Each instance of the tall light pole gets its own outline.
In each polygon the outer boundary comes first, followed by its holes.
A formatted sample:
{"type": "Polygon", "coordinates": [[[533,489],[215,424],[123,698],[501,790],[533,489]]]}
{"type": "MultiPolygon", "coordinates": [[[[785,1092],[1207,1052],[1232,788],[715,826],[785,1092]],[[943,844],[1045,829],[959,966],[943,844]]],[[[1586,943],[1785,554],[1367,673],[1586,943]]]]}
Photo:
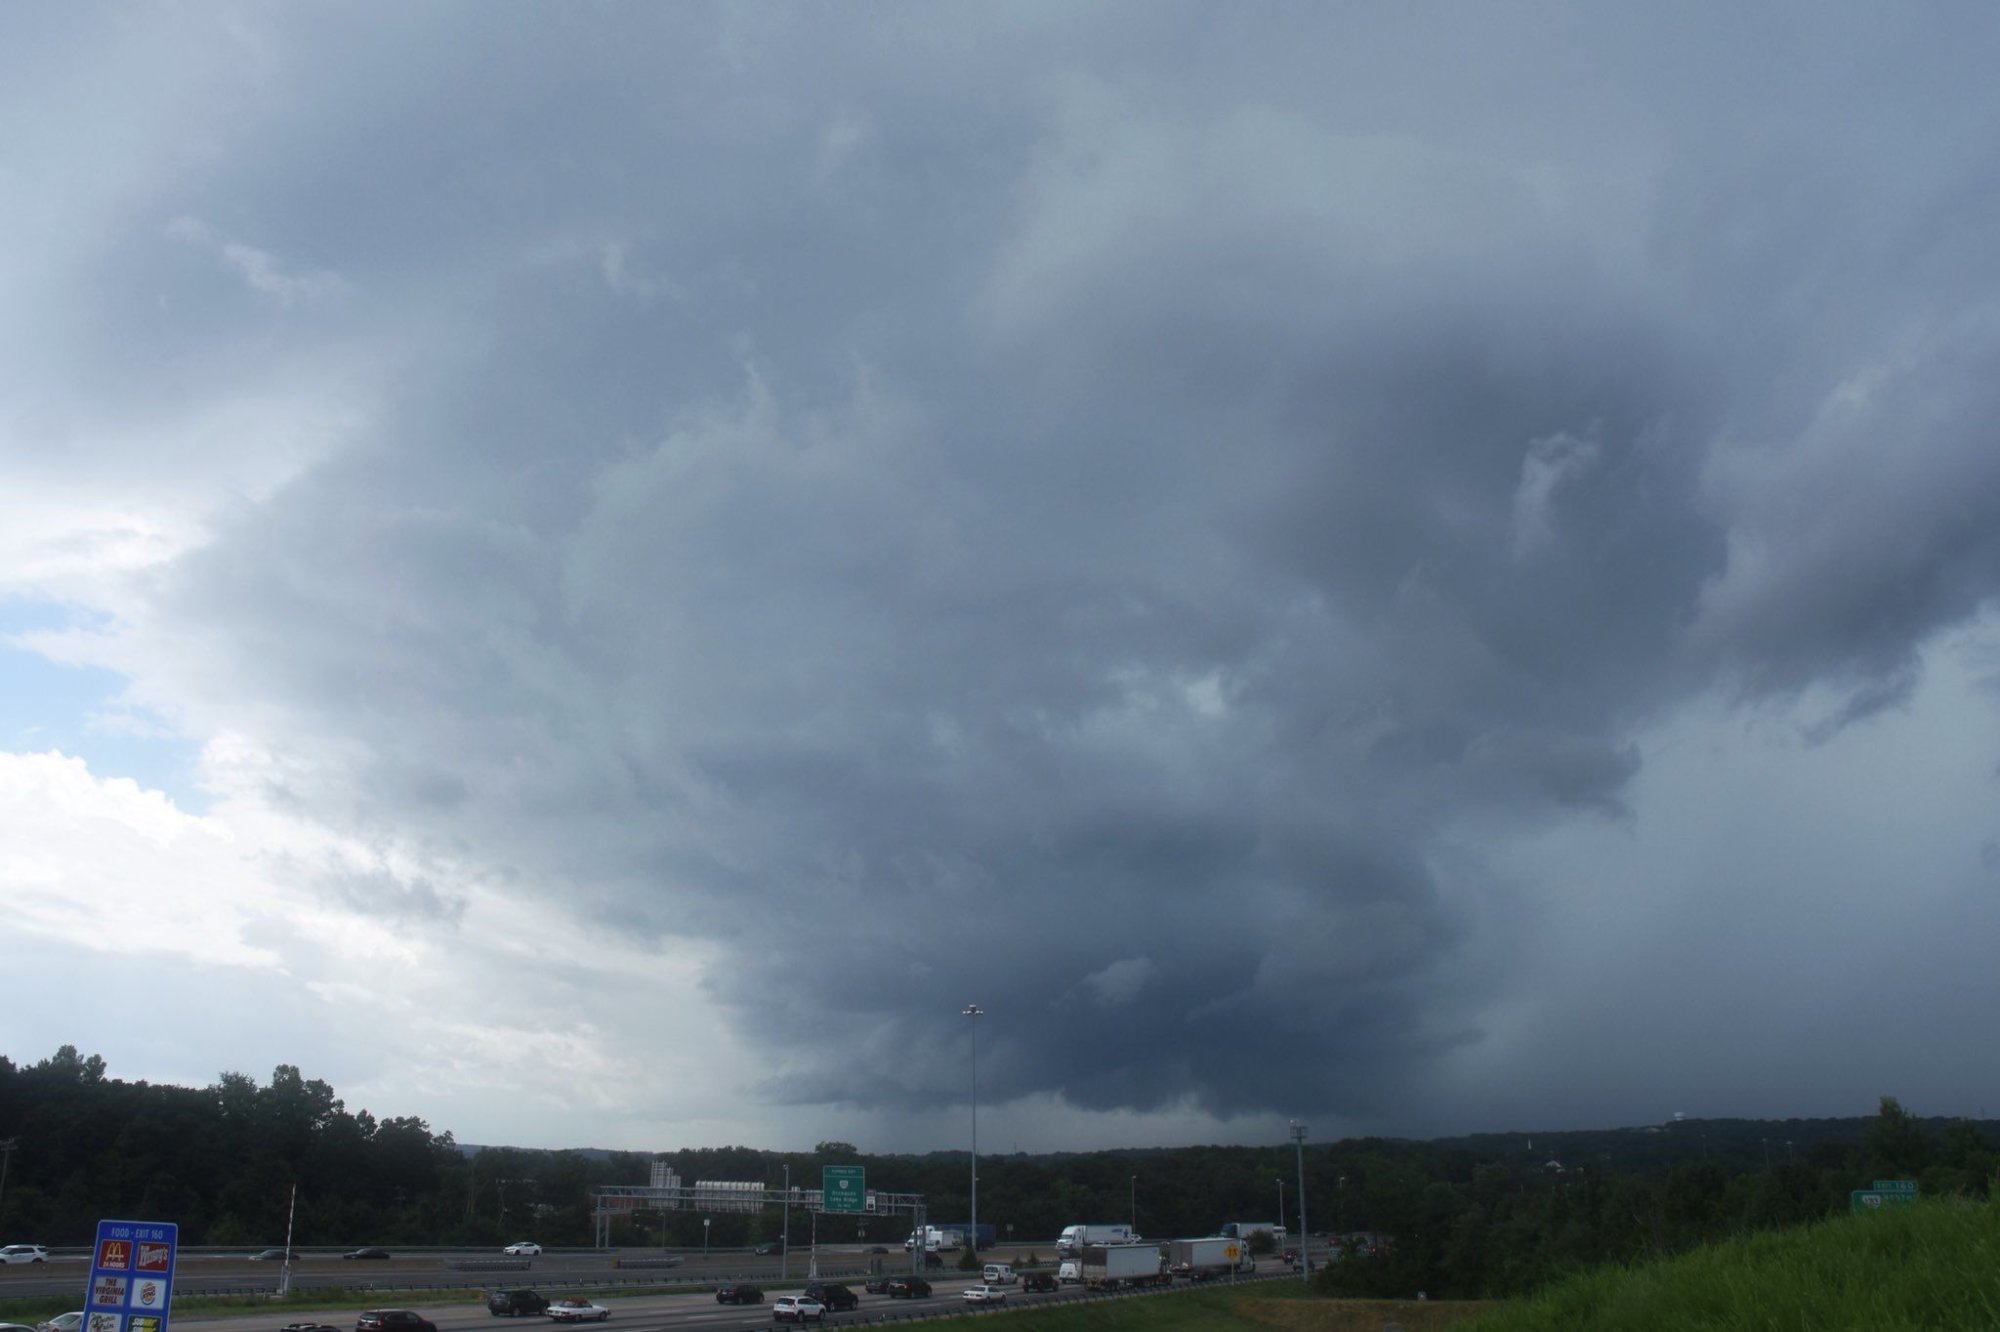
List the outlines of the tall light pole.
{"type": "Polygon", "coordinates": [[[1137,1238],[1136,1211],[1136,1174],[1132,1174],[1130,1188],[1130,1212],[1131,1216],[1130,1227],[1134,1237],[1137,1238]]]}
{"type": "Polygon", "coordinates": [[[977,1019],[984,1011],[974,1002],[962,1008],[962,1015],[972,1019],[971,1056],[972,1089],[971,1112],[971,1124],[970,1235],[966,1242],[976,1257],[978,1236],[977,1203],[977,1116],[978,1094],[977,1071],[977,1019]]]}
{"type": "Polygon", "coordinates": [[[1285,1218],[1285,1211],[1284,1194],[1285,1184],[1281,1176],[1276,1181],[1278,1188],[1279,1207],[1277,1216],[1278,1224],[1283,1225],[1285,1218]]]}
{"type": "Polygon", "coordinates": [[[1294,1139],[1297,1177],[1297,1194],[1300,1204],[1299,1227],[1299,1249],[1302,1280],[1309,1284],[1311,1271],[1306,1223],[1306,1198],[1304,1186],[1302,1149],[1307,1132],[1307,1126],[1295,1120],[1290,1122],[1290,1135],[1294,1139]]]}
{"type": "Polygon", "coordinates": [[[781,1281],[788,1279],[789,1217],[789,1204],[791,1189],[789,1182],[789,1162],[784,1164],[784,1194],[782,1207],[781,1234],[781,1281]]]}
{"type": "Polygon", "coordinates": [[[711,1218],[703,1217],[704,1243],[704,1261],[706,1262],[709,1256],[709,1249],[711,1218]]]}

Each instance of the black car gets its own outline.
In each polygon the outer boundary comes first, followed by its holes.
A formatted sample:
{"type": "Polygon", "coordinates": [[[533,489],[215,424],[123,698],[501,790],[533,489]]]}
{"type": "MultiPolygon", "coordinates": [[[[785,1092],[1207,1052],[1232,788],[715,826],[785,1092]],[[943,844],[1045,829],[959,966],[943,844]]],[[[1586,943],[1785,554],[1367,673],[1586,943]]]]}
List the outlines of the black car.
{"type": "Polygon", "coordinates": [[[249,1256],[252,1261],[280,1260],[297,1260],[300,1254],[295,1250],[288,1251],[283,1248],[268,1248],[249,1256]]]}
{"type": "Polygon", "coordinates": [[[871,1294],[884,1294],[888,1283],[895,1278],[885,1275],[878,1275],[869,1278],[864,1284],[864,1292],[871,1294]]]}
{"type": "Polygon", "coordinates": [[[886,1294],[893,1298],[923,1298],[931,1295],[932,1287],[928,1281],[920,1277],[903,1276],[892,1279],[887,1285],[886,1294]]]}
{"type": "Polygon", "coordinates": [[[764,1293],[761,1288],[746,1284],[734,1284],[720,1287],[716,1290],[716,1301],[720,1304],[762,1304],[764,1297],[764,1293]]]}
{"type": "Polygon", "coordinates": [[[773,1240],[757,1245],[752,1251],[754,1255],[761,1256],[777,1255],[783,1252],[785,1247],[781,1240],[773,1240]]]}
{"type": "Polygon", "coordinates": [[[1059,1283],[1054,1273],[1045,1271],[1028,1271],[1020,1274],[1020,1285],[1023,1292],[1052,1292],[1059,1289],[1059,1283]]]}
{"type": "Polygon", "coordinates": [[[497,1316],[541,1315],[547,1312],[550,1302],[547,1297],[532,1289],[516,1289],[512,1290],[496,1290],[490,1294],[487,1302],[490,1315],[497,1316]]]}
{"type": "Polygon", "coordinates": [[[833,1283],[811,1283],[804,1288],[804,1295],[821,1303],[831,1312],[845,1312],[857,1308],[860,1302],[857,1294],[843,1284],[833,1283]]]}
{"type": "Polygon", "coordinates": [[[404,1309],[379,1309],[364,1311],[357,1317],[356,1332],[438,1332],[435,1324],[413,1311],[404,1309]]]}
{"type": "Polygon", "coordinates": [[[388,1260],[391,1256],[387,1250],[376,1247],[364,1247],[339,1255],[344,1259],[381,1260],[388,1260]]]}

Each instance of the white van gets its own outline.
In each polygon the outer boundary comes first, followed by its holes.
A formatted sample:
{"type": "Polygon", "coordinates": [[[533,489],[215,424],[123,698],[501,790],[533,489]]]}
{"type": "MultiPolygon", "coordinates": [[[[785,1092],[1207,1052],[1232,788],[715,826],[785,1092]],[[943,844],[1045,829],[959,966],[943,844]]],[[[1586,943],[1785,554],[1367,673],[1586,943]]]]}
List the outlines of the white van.
{"type": "Polygon", "coordinates": [[[990,1263],[985,1265],[982,1270],[982,1283],[988,1285],[1012,1285],[1017,1283],[1019,1278],[1010,1265],[990,1263]]]}
{"type": "Polygon", "coordinates": [[[1074,1259],[1061,1261],[1058,1271],[1058,1283],[1080,1283],[1082,1279],[1080,1262],[1074,1259]]]}

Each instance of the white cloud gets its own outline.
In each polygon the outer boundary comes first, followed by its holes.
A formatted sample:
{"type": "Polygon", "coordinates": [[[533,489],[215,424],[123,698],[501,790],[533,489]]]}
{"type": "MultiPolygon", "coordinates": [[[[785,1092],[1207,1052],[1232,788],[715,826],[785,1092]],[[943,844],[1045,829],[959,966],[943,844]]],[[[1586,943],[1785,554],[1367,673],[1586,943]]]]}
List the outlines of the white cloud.
{"type": "Polygon", "coordinates": [[[1599,463],[1600,448],[1593,439],[1561,432],[1532,440],[1522,462],[1520,480],[1515,492],[1510,526],[1512,550],[1518,559],[1554,541],[1555,506],[1561,487],[1586,474],[1599,463]]]}
{"type": "Polygon", "coordinates": [[[1081,985],[1091,993],[1100,1006],[1113,1007],[1129,1004],[1138,999],[1157,970],[1157,965],[1150,957],[1121,958],[1084,978],[1081,985]]]}

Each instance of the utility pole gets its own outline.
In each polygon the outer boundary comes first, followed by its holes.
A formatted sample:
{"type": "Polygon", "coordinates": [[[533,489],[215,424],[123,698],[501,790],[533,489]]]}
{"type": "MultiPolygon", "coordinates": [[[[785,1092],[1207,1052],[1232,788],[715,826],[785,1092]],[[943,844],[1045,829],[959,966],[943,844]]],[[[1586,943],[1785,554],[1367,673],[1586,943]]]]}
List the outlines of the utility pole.
{"type": "Polygon", "coordinates": [[[11,1160],[11,1156],[18,1146],[19,1141],[18,1137],[11,1137],[0,1141],[0,1201],[4,1201],[4,1191],[7,1173],[11,1160]]]}

